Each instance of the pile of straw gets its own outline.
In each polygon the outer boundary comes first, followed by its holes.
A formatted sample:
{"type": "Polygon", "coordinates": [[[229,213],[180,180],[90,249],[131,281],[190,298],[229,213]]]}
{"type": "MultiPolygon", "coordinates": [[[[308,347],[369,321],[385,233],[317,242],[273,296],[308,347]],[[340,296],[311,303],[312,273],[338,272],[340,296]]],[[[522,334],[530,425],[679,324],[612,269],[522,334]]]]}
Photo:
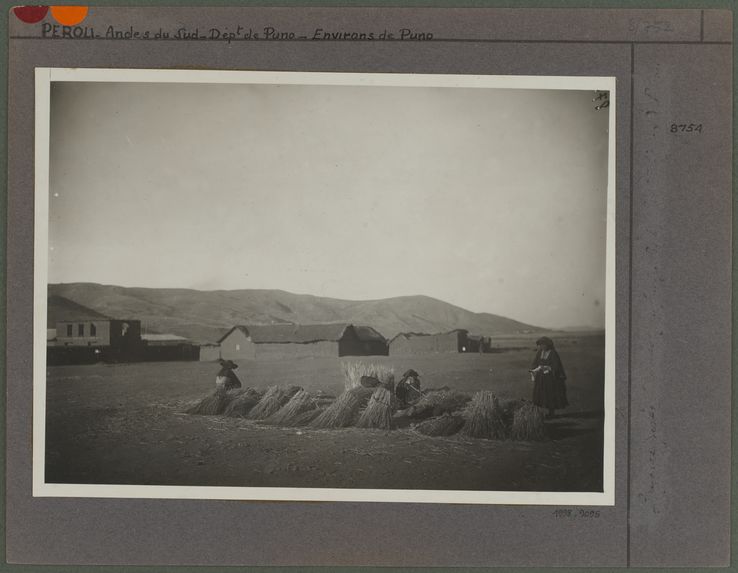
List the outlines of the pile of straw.
{"type": "Polygon", "coordinates": [[[522,440],[526,441],[541,440],[545,439],[545,431],[543,411],[531,402],[525,402],[522,406],[515,411],[511,431],[511,438],[515,440],[522,440]]]}
{"type": "Polygon", "coordinates": [[[448,390],[442,390],[438,391],[430,391],[426,393],[412,406],[407,411],[407,415],[412,418],[421,419],[440,416],[446,413],[451,413],[461,409],[472,399],[469,395],[461,392],[448,390]]]}
{"type": "Polygon", "coordinates": [[[378,379],[383,386],[388,387],[394,384],[394,370],[393,368],[383,364],[356,362],[346,362],[341,364],[344,377],[344,386],[346,390],[361,386],[361,381],[362,377],[368,377],[378,379]]]}
{"type": "Polygon", "coordinates": [[[369,376],[362,376],[360,380],[361,385],[368,388],[375,388],[381,386],[382,384],[380,380],[376,378],[369,376]]]}
{"type": "Polygon", "coordinates": [[[392,393],[388,389],[381,387],[377,387],[373,392],[367,406],[361,414],[356,426],[363,428],[375,428],[388,430],[391,429],[393,412],[392,397],[392,393]]]}
{"type": "Polygon", "coordinates": [[[475,438],[501,439],[505,439],[508,433],[503,418],[503,413],[498,400],[492,392],[486,391],[482,391],[475,394],[467,408],[466,413],[466,422],[462,431],[465,435],[475,438]]]}
{"type": "Polygon", "coordinates": [[[290,425],[292,427],[300,427],[308,425],[320,415],[323,413],[324,409],[320,408],[309,410],[304,412],[300,414],[295,417],[290,425]]]}
{"type": "Polygon", "coordinates": [[[319,391],[314,394],[314,399],[316,403],[319,408],[324,408],[328,406],[335,401],[336,397],[334,395],[328,394],[322,391],[319,391]]]}
{"type": "Polygon", "coordinates": [[[430,436],[449,436],[455,434],[461,430],[465,423],[463,415],[446,413],[423,421],[412,427],[417,431],[422,434],[430,436]]]}
{"type": "Polygon", "coordinates": [[[360,410],[366,403],[373,392],[369,389],[362,387],[360,385],[344,392],[316,418],[310,424],[311,427],[320,428],[338,428],[350,426],[354,424],[360,410]]]}
{"type": "Polygon", "coordinates": [[[303,390],[304,389],[300,386],[296,385],[290,385],[283,389],[286,398],[289,400],[290,399],[299,392],[303,390]]]}
{"type": "Polygon", "coordinates": [[[234,397],[227,406],[223,413],[225,416],[232,417],[246,417],[254,406],[258,403],[262,396],[260,392],[252,388],[245,388],[234,392],[234,397]]]}
{"type": "Polygon", "coordinates": [[[283,389],[277,386],[270,386],[261,399],[250,411],[247,417],[253,420],[262,420],[267,418],[280,409],[289,399],[286,395],[283,389]]]}
{"type": "Polygon", "coordinates": [[[263,421],[262,423],[285,426],[291,426],[300,415],[308,411],[317,410],[317,404],[311,395],[304,390],[300,390],[281,408],[263,421]]]}
{"type": "Polygon", "coordinates": [[[204,398],[198,403],[186,410],[186,413],[197,415],[218,415],[223,413],[231,401],[234,397],[233,393],[224,391],[222,388],[204,398]]]}
{"type": "Polygon", "coordinates": [[[499,401],[502,412],[503,420],[507,428],[512,428],[515,412],[527,402],[522,399],[503,399],[499,401]]]}

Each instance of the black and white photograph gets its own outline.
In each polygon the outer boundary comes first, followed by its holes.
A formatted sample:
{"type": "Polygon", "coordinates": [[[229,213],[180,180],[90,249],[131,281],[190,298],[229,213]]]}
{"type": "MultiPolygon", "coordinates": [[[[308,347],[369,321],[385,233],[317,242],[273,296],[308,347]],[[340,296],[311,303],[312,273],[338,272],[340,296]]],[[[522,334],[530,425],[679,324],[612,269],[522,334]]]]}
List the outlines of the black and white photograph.
{"type": "Polygon", "coordinates": [[[37,75],[34,462],[34,495],[468,503],[612,505],[614,498],[614,78],[313,73],[39,69],[37,75]]]}

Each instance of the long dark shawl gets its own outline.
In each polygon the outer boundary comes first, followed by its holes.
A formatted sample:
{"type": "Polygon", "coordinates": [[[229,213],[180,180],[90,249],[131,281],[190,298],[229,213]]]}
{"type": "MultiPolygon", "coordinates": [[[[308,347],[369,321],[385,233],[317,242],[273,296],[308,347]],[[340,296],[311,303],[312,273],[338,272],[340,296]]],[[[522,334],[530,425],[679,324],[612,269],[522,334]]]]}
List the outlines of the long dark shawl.
{"type": "MultiPolygon", "coordinates": [[[[555,349],[550,349],[550,353],[547,359],[547,364],[543,364],[550,366],[554,377],[559,379],[566,380],[567,377],[563,365],[559,356],[555,349]]],[[[543,351],[539,349],[536,353],[535,357],[531,365],[531,369],[534,369],[545,362],[541,357],[543,351]]]]}

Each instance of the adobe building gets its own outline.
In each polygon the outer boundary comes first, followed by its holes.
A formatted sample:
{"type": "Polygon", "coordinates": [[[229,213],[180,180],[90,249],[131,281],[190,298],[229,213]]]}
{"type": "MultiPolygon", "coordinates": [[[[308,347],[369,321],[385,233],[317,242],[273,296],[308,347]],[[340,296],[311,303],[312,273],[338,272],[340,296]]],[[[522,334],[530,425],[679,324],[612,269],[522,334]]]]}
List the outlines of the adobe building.
{"type": "Polygon", "coordinates": [[[215,361],[221,358],[220,345],[216,343],[200,343],[199,348],[199,361],[215,361]]]}
{"type": "Polygon", "coordinates": [[[195,361],[200,359],[200,347],[186,338],[172,334],[160,334],[148,333],[141,336],[143,344],[143,350],[141,354],[141,360],[146,361],[195,361]]]}
{"type": "Polygon", "coordinates": [[[491,338],[478,335],[467,335],[467,343],[468,343],[466,352],[483,353],[487,353],[491,352],[491,338]]]}
{"type": "Polygon", "coordinates": [[[481,341],[481,337],[469,336],[468,331],[464,329],[456,329],[448,332],[431,334],[423,333],[400,333],[389,341],[389,356],[440,353],[460,353],[479,352],[480,344],[486,344],[481,341]]]}
{"type": "Polygon", "coordinates": [[[138,358],[142,349],[141,324],[139,320],[127,319],[115,319],[60,296],[52,296],[48,298],[47,311],[47,364],[66,364],[89,363],[100,361],[132,361],[138,358]]]}
{"type": "Polygon", "coordinates": [[[355,356],[388,355],[386,339],[373,328],[366,326],[357,327],[346,323],[304,325],[292,324],[258,325],[243,325],[235,326],[219,340],[221,358],[227,359],[269,359],[328,356],[355,356]]]}

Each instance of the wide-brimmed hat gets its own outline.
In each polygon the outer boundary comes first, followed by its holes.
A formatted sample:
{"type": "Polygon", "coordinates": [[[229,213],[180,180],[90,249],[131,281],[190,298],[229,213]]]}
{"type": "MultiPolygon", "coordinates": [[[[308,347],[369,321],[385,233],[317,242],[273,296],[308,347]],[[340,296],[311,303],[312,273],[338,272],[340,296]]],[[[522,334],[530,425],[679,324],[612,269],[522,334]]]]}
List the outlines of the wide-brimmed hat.
{"type": "Polygon", "coordinates": [[[231,369],[237,369],[238,365],[232,361],[219,358],[218,363],[222,365],[224,367],[231,369]]]}
{"type": "Polygon", "coordinates": [[[536,341],[536,346],[541,345],[546,347],[552,349],[554,348],[554,344],[551,338],[544,336],[539,338],[536,341]]]}

